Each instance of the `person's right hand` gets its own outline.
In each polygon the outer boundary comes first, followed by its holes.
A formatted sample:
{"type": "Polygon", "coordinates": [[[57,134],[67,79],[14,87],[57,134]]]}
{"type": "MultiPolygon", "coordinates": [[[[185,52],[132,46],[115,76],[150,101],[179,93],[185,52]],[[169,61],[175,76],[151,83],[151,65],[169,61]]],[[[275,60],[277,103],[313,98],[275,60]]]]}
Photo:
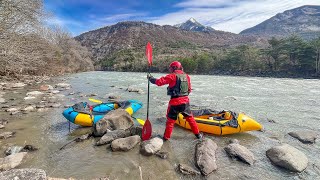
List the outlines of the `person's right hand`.
{"type": "Polygon", "coordinates": [[[154,78],[149,72],[147,75],[147,79],[153,84],[157,83],[156,82],[156,78],[154,78]]]}

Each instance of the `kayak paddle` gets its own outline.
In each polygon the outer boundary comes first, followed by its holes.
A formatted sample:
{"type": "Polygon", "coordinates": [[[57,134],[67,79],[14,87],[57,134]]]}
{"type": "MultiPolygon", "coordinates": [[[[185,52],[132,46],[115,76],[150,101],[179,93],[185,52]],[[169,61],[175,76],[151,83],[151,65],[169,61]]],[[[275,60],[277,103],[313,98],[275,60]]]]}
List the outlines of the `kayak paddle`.
{"type": "MultiPolygon", "coordinates": [[[[100,100],[94,99],[93,98],[89,98],[89,101],[100,104],[104,103],[100,100]]],[[[121,101],[113,100],[114,99],[110,99],[106,102],[109,103],[121,103],[121,101]]]]}
{"type": "MultiPolygon", "coordinates": [[[[151,124],[149,120],[149,106],[150,88],[150,82],[148,78],[148,88],[147,93],[148,91],[147,102],[147,117],[145,122],[143,126],[142,133],[142,139],[143,141],[148,140],[150,139],[152,132],[152,128],[151,124]]],[[[152,62],[152,47],[150,43],[151,42],[148,42],[146,48],[146,54],[148,62],[148,76],[150,73],[152,62]]]]}
{"type": "Polygon", "coordinates": [[[104,102],[101,101],[96,99],[90,98],[89,99],[90,101],[100,104],[104,102]]]}
{"type": "Polygon", "coordinates": [[[137,118],[133,117],[131,118],[133,118],[141,125],[143,126],[145,123],[146,122],[142,119],[137,118]]]}

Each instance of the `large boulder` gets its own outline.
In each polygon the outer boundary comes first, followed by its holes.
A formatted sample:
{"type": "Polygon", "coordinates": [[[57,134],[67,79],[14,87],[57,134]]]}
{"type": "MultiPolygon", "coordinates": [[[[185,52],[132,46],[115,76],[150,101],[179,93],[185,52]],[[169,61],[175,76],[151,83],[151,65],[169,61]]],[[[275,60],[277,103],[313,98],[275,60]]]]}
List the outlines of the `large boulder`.
{"type": "Polygon", "coordinates": [[[142,142],[141,145],[140,153],[146,156],[150,156],[156,153],[161,150],[161,148],[163,144],[163,140],[161,138],[157,137],[156,137],[154,138],[153,138],[149,140],[142,142]]]}
{"type": "Polygon", "coordinates": [[[308,159],[306,155],[297,149],[287,144],[283,144],[283,145],[273,147],[266,152],[267,157],[271,160],[272,163],[276,165],[295,172],[301,172],[307,167],[308,163],[308,159]]]}
{"type": "Polygon", "coordinates": [[[253,165],[255,158],[252,152],[245,147],[241,145],[238,143],[235,142],[228,145],[228,146],[224,148],[228,155],[233,158],[236,158],[244,162],[250,164],[248,165],[253,165]]]}
{"type": "Polygon", "coordinates": [[[131,132],[129,130],[125,130],[119,129],[121,130],[107,131],[107,133],[102,136],[99,141],[96,142],[97,147],[98,146],[111,143],[113,141],[116,139],[121,138],[127,137],[131,135],[131,132]]]}
{"type": "Polygon", "coordinates": [[[125,130],[131,128],[134,124],[134,123],[130,114],[123,109],[118,109],[111,111],[105,115],[103,119],[99,120],[93,127],[94,136],[103,136],[107,131],[108,130],[118,130],[122,129],[125,130]]]}
{"type": "Polygon", "coordinates": [[[289,132],[288,134],[293,137],[296,138],[300,141],[304,143],[308,143],[312,144],[315,143],[316,139],[317,139],[318,133],[314,131],[296,131],[292,132],[289,132]]]}
{"type": "Polygon", "coordinates": [[[128,112],[123,109],[117,109],[108,113],[103,119],[109,122],[109,129],[112,130],[124,129],[125,130],[131,128],[134,124],[133,120],[131,116],[128,112]]]}
{"type": "Polygon", "coordinates": [[[213,172],[213,171],[217,169],[216,159],[215,155],[217,147],[217,144],[210,139],[204,139],[204,140],[198,143],[197,142],[195,153],[195,162],[197,167],[198,167],[202,174],[206,176],[213,172]]]}
{"type": "Polygon", "coordinates": [[[101,120],[97,122],[93,125],[93,135],[97,137],[100,137],[104,135],[108,130],[108,121],[102,120],[101,120]]]}
{"type": "Polygon", "coordinates": [[[0,179],[3,180],[40,180],[47,180],[46,172],[44,170],[40,169],[28,168],[24,168],[26,169],[14,169],[7,171],[1,172],[0,175],[0,179]]]}
{"type": "Polygon", "coordinates": [[[20,164],[27,153],[28,152],[22,152],[14,154],[4,157],[5,158],[0,158],[0,171],[7,170],[9,170],[16,167],[20,164]]]}
{"type": "Polygon", "coordinates": [[[135,126],[131,128],[130,129],[132,137],[134,135],[140,135],[138,136],[142,137],[142,126],[135,126]]]}
{"type": "Polygon", "coordinates": [[[140,136],[136,135],[134,136],[130,136],[130,137],[115,139],[117,140],[112,141],[111,146],[112,150],[115,151],[128,151],[133,148],[139,143],[141,142],[141,140],[140,136]]]}

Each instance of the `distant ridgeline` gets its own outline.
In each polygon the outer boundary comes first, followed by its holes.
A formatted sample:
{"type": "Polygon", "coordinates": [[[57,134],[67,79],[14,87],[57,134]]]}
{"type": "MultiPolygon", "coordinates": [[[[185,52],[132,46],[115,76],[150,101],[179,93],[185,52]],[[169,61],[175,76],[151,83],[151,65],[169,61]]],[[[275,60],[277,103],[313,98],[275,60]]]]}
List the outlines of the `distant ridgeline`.
{"type": "Polygon", "coordinates": [[[242,31],[240,34],[246,34],[264,36],[268,37],[275,36],[281,37],[291,35],[293,34],[301,37],[307,40],[317,39],[320,35],[320,6],[315,6],[307,5],[280,13],[261,23],[251,28],[242,31]]]}
{"type": "Polygon", "coordinates": [[[146,71],[148,66],[145,54],[145,48],[146,42],[150,41],[153,45],[154,59],[152,69],[153,72],[167,72],[168,66],[171,61],[176,60],[181,61],[186,72],[192,73],[203,74],[238,75],[261,76],[294,77],[319,77],[319,59],[320,47],[319,24],[319,6],[304,6],[280,14],[252,28],[245,30],[239,34],[220,31],[202,25],[193,18],[181,24],[173,26],[166,25],[162,26],[154,24],[142,22],[121,22],[114,25],[105,27],[82,34],[75,38],[93,54],[93,60],[96,69],[103,70],[126,71],[146,71]],[[308,30],[302,31],[296,29],[305,29],[301,27],[309,27],[308,30]],[[282,34],[284,28],[287,33],[282,34]],[[301,18],[307,18],[303,21],[301,18]],[[300,24],[304,22],[308,22],[305,24],[300,24]],[[261,27],[265,27],[264,31],[261,27]]]}

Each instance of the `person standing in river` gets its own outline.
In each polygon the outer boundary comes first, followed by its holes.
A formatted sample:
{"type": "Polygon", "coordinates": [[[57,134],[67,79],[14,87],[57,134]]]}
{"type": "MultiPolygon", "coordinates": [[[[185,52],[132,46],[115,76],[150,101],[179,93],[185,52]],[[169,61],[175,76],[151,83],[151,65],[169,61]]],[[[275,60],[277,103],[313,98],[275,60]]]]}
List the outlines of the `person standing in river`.
{"type": "Polygon", "coordinates": [[[196,123],[193,115],[190,108],[189,99],[188,95],[191,93],[191,83],[189,75],[184,72],[181,63],[177,61],[173,61],[169,66],[169,72],[171,73],[158,79],[155,78],[148,73],[148,78],[151,83],[161,87],[166,84],[170,85],[167,88],[167,95],[171,96],[169,103],[168,103],[166,128],[163,136],[163,140],[165,141],[170,139],[175,122],[178,118],[178,114],[181,113],[189,124],[193,132],[198,139],[202,139],[203,135],[199,131],[198,127],[196,123]]]}

